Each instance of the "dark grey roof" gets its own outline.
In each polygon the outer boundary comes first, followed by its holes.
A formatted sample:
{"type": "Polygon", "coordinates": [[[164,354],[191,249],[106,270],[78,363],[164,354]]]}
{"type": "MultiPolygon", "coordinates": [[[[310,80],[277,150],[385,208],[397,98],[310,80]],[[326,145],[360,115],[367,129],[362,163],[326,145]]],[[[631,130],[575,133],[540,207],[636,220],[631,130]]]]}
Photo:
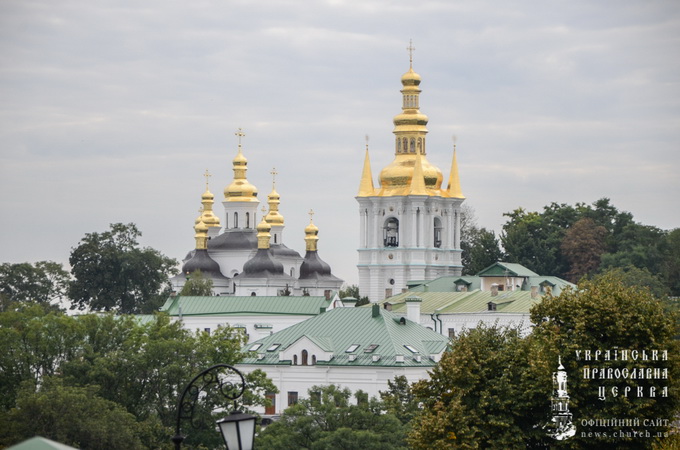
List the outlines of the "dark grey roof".
{"type": "Polygon", "coordinates": [[[273,278],[289,278],[293,281],[293,278],[285,274],[284,271],[283,264],[275,259],[274,258],[269,249],[258,249],[258,250],[254,257],[245,263],[243,267],[243,272],[237,277],[242,278],[258,278],[262,277],[273,278]]]}
{"type": "Polygon", "coordinates": [[[284,257],[286,256],[291,257],[295,257],[299,258],[302,256],[298,252],[294,250],[289,248],[284,244],[270,244],[270,248],[271,254],[275,257],[284,257]]]}
{"type": "Polygon", "coordinates": [[[317,251],[307,251],[304,259],[300,267],[300,274],[299,279],[332,279],[339,280],[334,276],[332,275],[330,266],[319,257],[317,251]]]}
{"type": "Polygon", "coordinates": [[[210,257],[206,249],[196,249],[192,258],[185,263],[182,268],[182,272],[185,274],[189,274],[199,270],[204,274],[213,278],[225,278],[220,269],[219,264],[210,257]]]}
{"type": "Polygon", "coordinates": [[[237,229],[233,230],[229,230],[215,237],[211,238],[208,242],[208,248],[211,250],[248,250],[257,248],[257,235],[255,230],[247,229],[237,229]]]}

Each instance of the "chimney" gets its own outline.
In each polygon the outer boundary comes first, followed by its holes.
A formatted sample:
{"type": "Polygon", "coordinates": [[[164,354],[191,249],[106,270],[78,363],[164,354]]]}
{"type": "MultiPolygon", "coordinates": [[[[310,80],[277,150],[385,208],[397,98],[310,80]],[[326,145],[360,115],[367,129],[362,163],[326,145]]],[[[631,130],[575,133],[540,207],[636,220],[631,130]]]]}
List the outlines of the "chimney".
{"type": "Polygon", "coordinates": [[[384,309],[388,311],[392,311],[392,304],[388,302],[384,302],[383,305],[384,309]]]}
{"type": "Polygon", "coordinates": [[[376,303],[375,302],[372,306],[372,317],[375,318],[380,316],[380,305],[376,303]]]}
{"type": "Polygon", "coordinates": [[[534,299],[538,297],[538,286],[531,286],[531,293],[530,295],[532,299],[534,299]]]}
{"type": "Polygon", "coordinates": [[[408,297],[405,300],[407,307],[407,319],[416,323],[420,323],[421,307],[422,299],[419,297],[414,296],[408,297]]]}
{"type": "Polygon", "coordinates": [[[495,283],[491,285],[491,296],[494,297],[498,295],[498,285],[499,284],[495,283]]]}

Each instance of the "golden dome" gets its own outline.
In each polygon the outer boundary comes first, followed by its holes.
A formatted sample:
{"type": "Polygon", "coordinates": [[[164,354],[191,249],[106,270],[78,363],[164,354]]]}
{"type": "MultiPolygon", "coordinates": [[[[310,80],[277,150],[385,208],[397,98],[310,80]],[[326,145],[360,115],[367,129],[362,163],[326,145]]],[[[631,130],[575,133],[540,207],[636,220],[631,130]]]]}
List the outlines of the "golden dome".
{"type": "Polygon", "coordinates": [[[214,202],[214,196],[207,188],[202,197],[202,204],[203,206],[201,215],[197,220],[197,224],[199,220],[203,222],[207,227],[220,227],[220,221],[218,217],[214,215],[212,210],[212,206],[214,202]]]}
{"type": "Polygon", "coordinates": [[[377,194],[381,196],[408,195],[412,192],[411,188],[416,162],[419,156],[424,182],[424,195],[442,195],[441,187],[443,179],[442,171],[426,159],[426,141],[428,117],[419,111],[419,101],[421,77],[411,68],[400,78],[403,86],[401,91],[403,99],[402,111],[392,119],[395,126],[393,131],[395,138],[395,159],[379,173],[380,188],[377,194]]]}
{"type": "Polygon", "coordinates": [[[247,160],[242,152],[241,144],[239,142],[238,152],[233,161],[234,178],[231,184],[224,189],[224,197],[226,201],[251,202],[258,202],[257,195],[257,188],[248,182],[246,178],[247,166],[247,160]]]}
{"type": "Polygon", "coordinates": [[[306,251],[317,251],[318,234],[319,230],[317,226],[313,224],[312,220],[314,212],[311,209],[309,213],[310,217],[310,222],[308,226],[304,228],[305,235],[306,251]]]}
{"type": "Polygon", "coordinates": [[[274,188],[268,196],[269,211],[265,218],[266,222],[271,225],[275,225],[284,226],[284,217],[278,212],[278,208],[280,203],[280,196],[274,188]]]}
{"type": "Polygon", "coordinates": [[[412,67],[411,67],[408,72],[405,73],[401,78],[402,85],[407,86],[417,86],[420,84],[421,80],[421,76],[415,72],[413,71],[412,67]]]}
{"type": "Polygon", "coordinates": [[[270,246],[270,241],[271,235],[270,233],[271,229],[271,225],[263,218],[256,228],[258,233],[257,232],[258,249],[268,249],[270,246]]]}

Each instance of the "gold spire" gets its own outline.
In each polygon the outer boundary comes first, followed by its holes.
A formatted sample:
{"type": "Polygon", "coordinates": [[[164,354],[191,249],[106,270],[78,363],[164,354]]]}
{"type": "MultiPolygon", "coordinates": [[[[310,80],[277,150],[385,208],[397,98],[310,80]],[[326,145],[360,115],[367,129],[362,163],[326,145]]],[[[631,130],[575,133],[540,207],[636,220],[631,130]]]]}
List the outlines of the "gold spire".
{"type": "Polygon", "coordinates": [[[214,215],[213,210],[214,196],[209,190],[209,185],[208,181],[210,176],[211,176],[207,168],[204,175],[206,179],[206,190],[202,196],[202,203],[201,216],[197,220],[197,224],[200,219],[208,228],[213,227],[220,227],[220,221],[218,217],[214,215]]]}
{"type": "Polygon", "coordinates": [[[314,212],[310,209],[309,213],[310,217],[310,224],[304,229],[305,235],[306,251],[317,251],[318,233],[319,229],[313,224],[312,219],[314,212]]]}
{"type": "Polygon", "coordinates": [[[396,196],[407,195],[411,190],[410,186],[413,178],[416,164],[416,155],[420,155],[425,186],[427,195],[438,196],[443,194],[441,187],[443,176],[441,170],[429,162],[426,157],[426,140],[428,117],[419,111],[419,101],[421,76],[413,71],[412,63],[414,47],[411,42],[408,48],[410,64],[409,71],[402,76],[401,80],[403,87],[401,91],[403,97],[402,112],[394,117],[395,153],[395,158],[392,163],[383,169],[380,174],[380,181],[381,187],[377,195],[384,196],[396,196]]]}
{"type": "Polygon", "coordinates": [[[456,139],[454,135],[453,155],[451,169],[446,193],[449,197],[458,198],[465,198],[462,192],[458,170],[456,143],[456,139]]]}
{"type": "Polygon", "coordinates": [[[369,137],[367,134],[366,139],[366,147],[364,164],[359,188],[358,197],[366,197],[375,195],[375,190],[372,177],[369,155],[368,144],[369,137]]]}
{"type": "Polygon", "coordinates": [[[411,184],[411,188],[408,195],[428,195],[426,188],[425,181],[423,173],[422,160],[421,154],[417,153],[415,163],[411,184]]]}
{"type": "Polygon", "coordinates": [[[280,196],[275,188],[276,182],[275,178],[278,173],[274,167],[270,173],[273,177],[272,187],[272,191],[268,196],[269,211],[266,216],[265,219],[270,225],[275,226],[284,226],[284,219],[282,215],[278,212],[280,201],[280,196]]]}
{"type": "Polygon", "coordinates": [[[257,197],[257,188],[248,182],[246,178],[247,166],[247,161],[242,152],[242,145],[241,141],[245,134],[240,127],[235,134],[238,138],[238,152],[233,161],[234,178],[231,184],[224,189],[224,197],[226,201],[251,202],[258,202],[257,197]]]}
{"type": "Polygon", "coordinates": [[[258,249],[270,249],[270,244],[271,235],[270,233],[271,229],[271,225],[266,221],[264,214],[266,209],[263,205],[262,210],[262,221],[258,224],[257,228],[257,232],[258,249]]]}

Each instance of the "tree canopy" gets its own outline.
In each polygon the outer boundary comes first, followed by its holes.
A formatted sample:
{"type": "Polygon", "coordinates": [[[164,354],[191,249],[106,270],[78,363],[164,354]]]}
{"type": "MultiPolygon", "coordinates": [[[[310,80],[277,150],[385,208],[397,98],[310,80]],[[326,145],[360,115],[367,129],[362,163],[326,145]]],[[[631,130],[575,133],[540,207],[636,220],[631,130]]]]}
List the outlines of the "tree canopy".
{"type": "Polygon", "coordinates": [[[196,270],[188,276],[186,281],[179,294],[181,296],[213,296],[213,283],[211,279],[205,277],[205,276],[200,270],[196,270]]]}
{"type": "Polygon", "coordinates": [[[275,450],[302,449],[331,449],[336,450],[353,449],[384,450],[406,448],[404,443],[405,427],[394,415],[382,413],[382,404],[375,399],[368,399],[367,395],[359,391],[355,394],[356,404],[351,403],[352,393],[347,389],[341,389],[334,385],[310,387],[307,397],[285,410],[280,420],[273,423],[264,429],[257,438],[255,447],[275,450]]]}
{"type": "Polygon", "coordinates": [[[7,263],[0,264],[0,296],[4,297],[5,302],[36,302],[49,305],[65,299],[69,281],[69,273],[63,269],[62,265],[51,261],[40,261],[34,264],[28,263],[19,263],[15,264],[7,263]]]}
{"type": "MultiPolygon", "coordinates": [[[[131,416],[137,425],[125,431],[134,435],[129,442],[141,442],[142,448],[156,448],[168,444],[176,419],[178,395],[192,378],[204,369],[218,363],[235,364],[240,359],[240,349],[246,339],[242,333],[228,327],[221,327],[209,333],[185,330],[180,322],[172,321],[165,315],[144,318],[107,314],[72,316],[49,310],[42,305],[14,303],[8,310],[0,313],[0,399],[0,446],[12,444],[32,436],[39,426],[48,431],[53,426],[53,434],[43,436],[67,443],[60,434],[61,420],[56,413],[58,402],[33,418],[34,424],[17,424],[26,419],[24,407],[34,412],[41,407],[43,399],[55,395],[67,405],[77,406],[77,413],[90,416],[82,425],[87,430],[71,426],[67,439],[75,443],[84,433],[96,435],[103,439],[108,431],[100,419],[128,423],[131,416]],[[85,395],[101,410],[102,415],[94,415],[82,401],[85,395]]],[[[246,407],[265,403],[264,392],[276,392],[276,387],[259,371],[248,374],[249,390],[241,399],[246,407]]],[[[211,428],[192,431],[185,443],[192,445],[219,446],[220,436],[211,428]]],[[[213,394],[202,401],[200,414],[208,417],[216,406],[225,407],[225,398],[213,394]]],[[[136,444],[128,446],[102,445],[90,448],[135,448],[136,444]]]]}
{"type": "Polygon", "coordinates": [[[677,313],[668,311],[649,289],[629,285],[618,270],[582,282],[577,290],[566,289],[557,297],[547,297],[532,309],[533,332],[523,338],[519,328],[480,325],[456,336],[429,379],[418,382],[412,388],[415,399],[424,406],[412,421],[408,441],[412,448],[521,448],[525,447],[576,448],[649,448],[668,431],[680,407],[679,376],[677,313]],[[576,436],[564,441],[556,441],[546,435],[551,417],[552,376],[560,360],[568,375],[569,408],[576,426],[576,436]],[[639,419],[639,428],[652,432],[651,439],[641,439],[624,433],[633,427],[622,424],[601,428],[591,425],[596,419],[639,419]],[[613,357],[604,361],[606,351],[648,354],[649,358],[613,357]],[[616,371],[611,376],[600,378],[592,369],[616,371]],[[652,426],[643,423],[647,419],[667,419],[652,426]],[[592,358],[597,351],[601,355],[597,361],[592,358]],[[658,377],[648,376],[657,368],[658,377]],[[652,358],[652,352],[658,352],[658,358],[652,358]]]}
{"type": "Polygon", "coordinates": [[[88,233],[72,251],[69,260],[72,270],[73,279],[70,284],[69,295],[73,308],[97,311],[115,311],[123,313],[149,313],[158,309],[170,293],[169,277],[175,273],[176,261],[151,248],[140,248],[137,240],[142,234],[133,223],[127,224],[111,224],[111,230],[100,233],[88,233]]]}

